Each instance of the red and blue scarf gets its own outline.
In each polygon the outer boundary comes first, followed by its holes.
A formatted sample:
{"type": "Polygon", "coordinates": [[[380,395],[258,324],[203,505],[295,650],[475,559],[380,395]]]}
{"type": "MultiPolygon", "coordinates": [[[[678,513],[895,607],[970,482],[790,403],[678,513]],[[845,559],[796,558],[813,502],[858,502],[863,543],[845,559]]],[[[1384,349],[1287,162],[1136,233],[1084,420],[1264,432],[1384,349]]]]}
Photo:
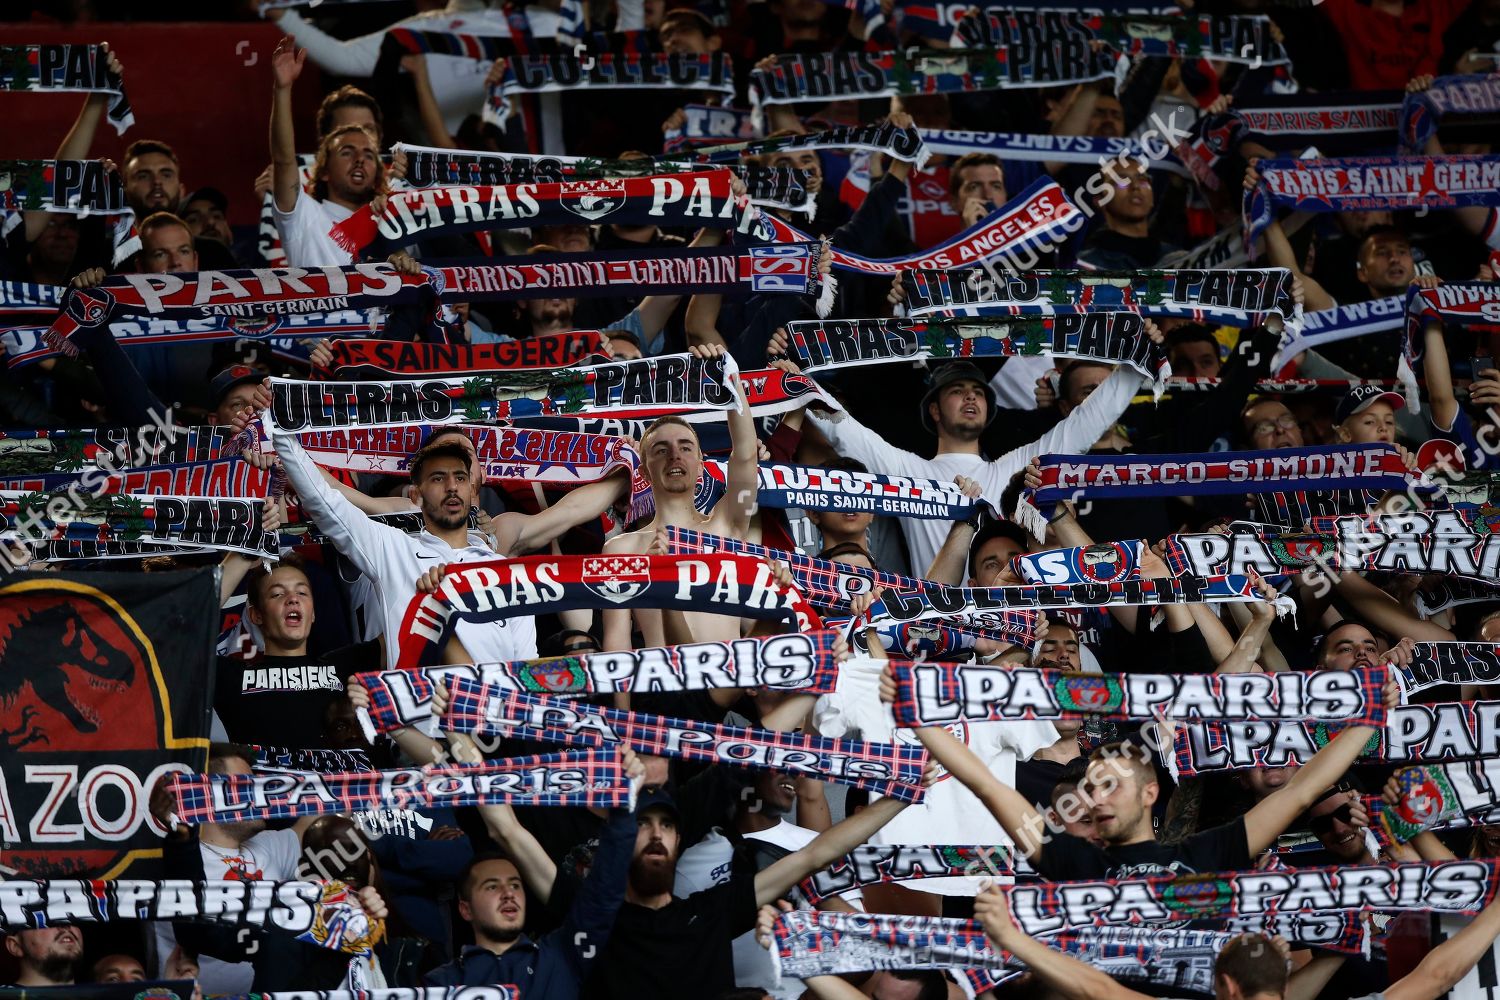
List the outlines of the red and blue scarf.
{"type": "Polygon", "coordinates": [[[105,116],[118,134],[123,134],[134,122],[134,115],[119,75],[109,69],[107,51],[99,44],[44,43],[0,46],[0,91],[21,92],[43,91],[104,93],[110,95],[105,116]]]}

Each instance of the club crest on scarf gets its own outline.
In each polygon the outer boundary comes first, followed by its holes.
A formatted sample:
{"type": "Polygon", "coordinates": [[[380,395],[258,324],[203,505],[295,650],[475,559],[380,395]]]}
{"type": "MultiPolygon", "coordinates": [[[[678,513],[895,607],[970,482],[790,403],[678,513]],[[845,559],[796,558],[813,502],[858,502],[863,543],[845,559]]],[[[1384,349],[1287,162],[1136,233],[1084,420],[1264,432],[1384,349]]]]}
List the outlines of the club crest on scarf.
{"type": "Polygon", "coordinates": [[[367,954],[384,935],[384,923],[371,918],[357,902],[355,893],[350,886],[335,879],[324,884],[312,927],[297,938],[331,950],[355,954],[367,954]]]}
{"type": "Polygon", "coordinates": [[[76,287],[69,290],[64,296],[63,307],[66,315],[82,328],[95,328],[101,326],[108,318],[115,305],[115,298],[111,293],[101,288],[90,288],[76,287]]]}
{"type": "Polygon", "coordinates": [[[647,556],[603,556],[583,559],[580,582],[591,592],[615,604],[625,604],[645,591],[650,583],[650,562],[647,556]]]}
{"type": "Polygon", "coordinates": [[[1074,673],[1068,673],[1058,678],[1054,685],[1054,692],[1060,708],[1071,711],[1106,713],[1116,710],[1124,703],[1125,693],[1117,678],[1103,675],[1074,673]]]}
{"type": "Polygon", "coordinates": [[[1405,768],[1396,774],[1400,788],[1400,801],[1396,811],[1400,818],[1416,827],[1425,827],[1446,809],[1443,790],[1427,768],[1405,768]]]}
{"type": "Polygon", "coordinates": [[[583,692],[589,690],[589,680],[587,672],[577,657],[561,657],[523,663],[518,672],[518,679],[524,691],[548,694],[562,694],[583,692]]]}
{"type": "Polygon", "coordinates": [[[1075,552],[1075,569],[1081,580],[1100,583],[1112,583],[1124,580],[1129,576],[1135,565],[1134,553],[1126,543],[1116,542],[1107,542],[1078,548],[1075,552]]]}
{"type": "Polygon", "coordinates": [[[596,222],[618,210],[625,203],[626,193],[624,184],[617,180],[598,180],[587,182],[579,182],[562,187],[561,202],[563,208],[591,222],[596,222]]]}
{"type": "Polygon", "coordinates": [[[1229,884],[1223,880],[1212,876],[1193,876],[1174,880],[1164,887],[1162,894],[1162,903],[1170,910],[1190,919],[1211,917],[1220,913],[1233,897],[1233,892],[1229,884]]]}

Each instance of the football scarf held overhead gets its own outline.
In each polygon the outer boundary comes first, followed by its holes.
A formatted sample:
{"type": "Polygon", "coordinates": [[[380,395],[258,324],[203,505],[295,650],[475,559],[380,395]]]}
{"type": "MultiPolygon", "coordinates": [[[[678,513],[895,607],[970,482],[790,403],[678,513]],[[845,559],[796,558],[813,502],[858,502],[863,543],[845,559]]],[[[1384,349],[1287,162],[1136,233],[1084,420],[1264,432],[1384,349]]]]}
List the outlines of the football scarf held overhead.
{"type": "Polygon", "coordinates": [[[1029,864],[1009,846],[907,845],[865,844],[800,882],[798,888],[809,903],[815,905],[825,899],[853,890],[875,885],[937,877],[982,877],[1009,878],[1020,872],[1035,874],[1029,864]]]}
{"type": "MultiPolygon", "coordinates": [[[[1078,228],[1076,223],[1083,215],[1057,184],[1046,178],[1040,178],[1003,206],[968,229],[934,247],[904,257],[872,258],[831,247],[831,257],[834,268],[868,274],[889,276],[912,269],[956,268],[974,264],[999,256],[1023,255],[1038,246],[1050,246],[1078,228]]],[[[798,245],[813,238],[782,220],[769,214],[763,220],[773,231],[775,240],[782,245],[798,245]]]]}
{"type": "MultiPolygon", "coordinates": [[[[639,457],[626,439],[608,436],[526,428],[457,425],[475,446],[480,469],[486,480],[524,480],[550,486],[577,486],[603,479],[624,468],[633,473],[639,464],[639,457]]],[[[411,457],[437,428],[426,425],[400,427],[303,432],[297,438],[312,459],[319,466],[390,475],[407,474],[411,457]]]]}
{"type": "Polygon", "coordinates": [[[481,622],[574,609],[618,606],[666,608],[788,621],[799,631],[822,626],[808,602],[794,589],[782,589],[763,560],[732,555],[672,556],[621,555],[539,557],[449,564],[435,593],[416,595],[405,612],[400,630],[398,668],[417,667],[434,646],[442,646],[458,621],[481,622]]]}
{"type": "Polygon", "coordinates": [[[1441,121],[1449,114],[1494,116],[1500,113],[1500,74],[1484,75],[1438,76],[1427,89],[1406,94],[1400,109],[1399,130],[1403,144],[1408,152],[1421,152],[1429,138],[1437,134],[1441,121]]]}
{"type": "Polygon", "coordinates": [[[120,135],[134,123],[134,114],[124,90],[121,78],[109,69],[107,51],[99,44],[53,44],[0,45],[0,91],[22,92],[39,91],[105,93],[111,95],[105,116],[120,135]]]}
{"type": "Polygon", "coordinates": [[[499,85],[492,89],[486,112],[492,121],[499,113],[504,99],[517,94],[594,89],[661,89],[719,93],[729,97],[734,91],[732,64],[727,53],[640,53],[600,52],[581,58],[575,54],[525,55],[507,58],[499,85]]]}
{"type": "Polygon", "coordinates": [[[1447,821],[1463,815],[1484,813],[1500,805],[1500,758],[1465,763],[1425,765],[1398,770],[1395,775],[1400,789],[1398,804],[1380,809],[1377,836],[1384,836],[1388,842],[1407,843],[1420,833],[1438,828],[1447,821]]]}
{"type": "Polygon", "coordinates": [[[70,339],[80,330],[99,328],[119,314],[189,312],[199,315],[245,318],[335,311],[413,303],[429,287],[433,272],[405,276],[386,263],[338,267],[213,271],[178,274],[129,274],[108,276],[99,286],[67,289],[63,297],[62,312],[53,322],[46,336],[49,347],[76,356],[79,347],[70,339]]]}
{"type": "Polygon", "coordinates": [[[952,268],[945,270],[911,270],[902,275],[906,316],[921,316],[941,311],[951,315],[1054,315],[1098,311],[1135,311],[1147,316],[1174,316],[1245,327],[1258,326],[1268,314],[1288,318],[1295,316],[1291,273],[1285,269],[1196,270],[1112,272],[1080,270],[1033,271],[1025,274],[994,274],[982,268],[952,268]]]}
{"type": "Polygon", "coordinates": [[[1500,282],[1475,282],[1445,284],[1432,289],[1425,289],[1414,285],[1408,288],[1405,300],[1407,319],[1399,376],[1403,382],[1409,406],[1418,399],[1416,376],[1420,372],[1425,348],[1425,331],[1430,326],[1456,326],[1495,331],[1500,329],[1500,282]]]}
{"type": "Polygon", "coordinates": [[[1397,90],[1382,91],[1314,92],[1237,99],[1228,114],[1242,125],[1245,135],[1276,149],[1299,149],[1314,144],[1323,149],[1362,145],[1367,152],[1392,149],[1397,132],[1404,93],[1397,90]]]}
{"type": "Polygon", "coordinates": [[[804,150],[837,149],[854,149],[886,154],[894,159],[911,163],[919,170],[928,159],[929,153],[915,126],[899,128],[888,121],[880,121],[866,125],[837,127],[816,132],[742,141],[696,149],[682,157],[707,162],[736,162],[743,156],[767,156],[804,150]]]}
{"type": "MultiPolygon", "coordinates": [[[[1025,968],[1015,957],[996,951],[978,921],[951,918],[795,910],[778,914],[773,927],[773,961],[780,975],[800,978],[884,969],[929,968],[999,972],[1025,968]]],[[[1090,927],[1048,936],[1043,943],[1122,980],[1159,982],[1164,986],[1193,989],[1207,994],[1213,991],[1212,965],[1219,951],[1234,935],[1227,932],[1170,928],[1090,927]]]]}
{"type": "Polygon", "coordinates": [[[980,319],[965,320],[936,318],[925,320],[876,319],[797,321],[786,324],[789,344],[795,351],[804,371],[855,367],[892,361],[941,360],[957,358],[1035,356],[1045,354],[1127,365],[1158,384],[1171,373],[1164,352],[1145,333],[1143,318],[1135,312],[1101,312],[1005,321],[980,319]]]}
{"type": "Polygon", "coordinates": [[[270,471],[256,468],[238,458],[227,458],[180,465],[129,467],[110,472],[96,470],[35,474],[30,476],[0,477],[0,491],[20,491],[52,494],[76,484],[84,492],[95,495],[127,495],[144,496],[159,495],[205,497],[265,497],[271,476],[270,471]]]}
{"type": "Polygon", "coordinates": [[[616,753],[585,751],[506,759],[482,764],[326,774],[173,775],[169,788],[176,797],[176,820],[191,825],[355,813],[379,808],[426,809],[481,805],[632,807],[631,784],[616,753]]]}
{"type": "Polygon", "coordinates": [[[1284,49],[1273,37],[1270,19],[1263,16],[1215,15],[1157,17],[1140,14],[1113,14],[1072,10],[989,8],[960,19],[954,35],[954,43],[976,48],[1005,47],[1008,59],[1025,66],[1024,78],[1040,84],[1114,78],[1114,55],[1216,60],[1259,65],[1276,65],[1291,62],[1284,49]],[[1091,53],[1092,43],[1103,43],[1099,52],[1091,53]]]}
{"type": "Polygon", "coordinates": [[[320,748],[304,749],[263,746],[257,746],[253,768],[256,773],[307,773],[372,772],[376,770],[369,758],[368,752],[362,749],[337,750],[320,748]]]}
{"type": "MultiPolygon", "coordinates": [[[[328,990],[316,991],[304,990],[269,992],[220,997],[216,1000],[523,1000],[518,986],[493,984],[478,986],[434,987],[392,987],[355,990],[328,990]]],[[[341,0],[341,2],[360,2],[360,0],[341,0]]],[[[134,997],[121,1000],[142,1000],[134,997]]],[[[322,0],[326,3],[335,0],[322,0]]]]}
{"type": "Polygon", "coordinates": [[[817,631],[720,642],[708,642],[502,663],[446,666],[356,674],[351,680],[370,692],[371,707],[361,716],[371,724],[367,734],[373,742],[375,734],[426,723],[430,718],[433,685],[450,683],[453,677],[467,677],[485,685],[559,697],[631,692],[678,692],[735,687],[761,687],[821,694],[832,693],[838,669],[833,657],[835,632],[817,631]]]}
{"type": "Polygon", "coordinates": [[[261,522],[265,500],[260,498],[106,495],[84,499],[82,504],[72,502],[66,489],[56,494],[0,492],[0,512],[20,537],[29,540],[60,540],[140,542],[209,548],[275,559],[278,554],[276,534],[264,531],[261,522]],[[59,496],[63,517],[53,517],[48,506],[59,496]]]}
{"type": "Polygon", "coordinates": [[[96,468],[108,470],[156,465],[175,465],[205,462],[220,457],[234,437],[228,425],[182,427],[153,425],[140,428],[21,430],[0,431],[0,476],[40,475],[55,472],[76,472],[96,468]]]}
{"type": "Polygon", "coordinates": [[[1310,212],[1393,211],[1500,206],[1500,155],[1451,155],[1414,157],[1385,156],[1354,158],[1303,159],[1281,158],[1260,161],[1261,183],[1244,195],[1244,215],[1247,242],[1254,244],[1272,219],[1277,207],[1310,212]]]}
{"type": "Polygon", "coordinates": [[[1008,161],[1081,163],[1097,166],[1101,161],[1129,157],[1141,160],[1147,159],[1140,144],[1131,139],[1045,134],[999,133],[953,130],[918,129],[918,135],[931,153],[956,157],[972,152],[992,152],[1008,161]]]}
{"type": "Polygon", "coordinates": [[[273,378],[271,416],[277,428],[291,432],[351,427],[372,427],[422,423],[495,422],[525,416],[660,415],[704,410],[721,411],[737,409],[739,400],[734,388],[739,369],[728,354],[708,359],[684,354],[615,362],[584,368],[541,369],[463,378],[378,382],[305,382],[273,378]]]}
{"type": "Polygon", "coordinates": [[[8,315],[32,313],[54,313],[61,307],[66,287],[25,282],[3,281],[0,285],[0,315],[8,315]]]}
{"type": "Polygon", "coordinates": [[[1454,685],[1483,685],[1500,683],[1500,645],[1484,642],[1417,642],[1411,662],[1405,666],[1392,668],[1392,673],[1407,696],[1436,687],[1454,685]]]}
{"type": "Polygon", "coordinates": [[[517,341],[476,344],[443,344],[372,339],[334,340],[331,346],[333,360],[328,369],[334,377],[353,380],[378,379],[414,375],[462,374],[466,377],[528,369],[547,369],[571,367],[600,352],[601,336],[597,331],[572,331],[565,333],[529,337],[517,341]]]}
{"type": "Polygon", "coordinates": [[[441,722],[443,731],[481,736],[501,736],[606,748],[629,745],[638,753],[805,774],[827,781],[863,788],[906,802],[920,802],[923,796],[922,775],[927,756],[921,747],[833,739],[794,732],[776,732],[639,714],[483,686],[474,680],[460,678],[455,684],[453,700],[441,722]]]}
{"type": "MultiPolygon", "coordinates": [[[[269,343],[273,350],[284,353],[291,344],[304,339],[360,337],[372,333],[371,317],[363,311],[343,310],[338,312],[242,318],[225,316],[196,319],[169,319],[160,317],[124,316],[109,321],[96,335],[111,335],[124,347],[185,343],[202,343],[245,340],[269,343]]],[[[26,365],[60,354],[46,342],[47,327],[0,330],[0,340],[11,368],[26,365]]]]}
{"type": "Polygon", "coordinates": [[[726,107],[714,107],[698,104],[690,104],[683,107],[684,121],[681,127],[665,130],[663,152],[671,154],[701,146],[715,146],[723,143],[749,140],[757,137],[752,112],[726,107]]]}
{"type": "Polygon", "coordinates": [[[384,921],[370,917],[356,904],[354,891],[342,882],[227,880],[196,881],[177,879],[154,881],[131,879],[101,881],[16,879],[0,882],[0,930],[7,932],[62,924],[146,920],[187,920],[291,934],[299,941],[350,954],[368,954],[385,933],[384,921]]]}
{"type": "Polygon", "coordinates": [[[1234,720],[1258,719],[1295,721],[1319,719],[1380,727],[1386,723],[1386,710],[1382,693],[1387,671],[1381,666],[1342,671],[1295,672],[1194,675],[1142,674],[1104,675],[1053,670],[897,660],[890,663],[898,693],[892,709],[896,724],[913,728],[964,721],[1050,720],[1091,717],[1145,722],[1156,718],[1234,720]]]}
{"type": "Polygon", "coordinates": [[[123,181],[118,171],[107,170],[104,160],[0,160],[0,179],[7,183],[0,193],[0,211],[18,212],[35,211],[81,215],[130,213],[126,205],[123,181]]]}
{"type": "Polygon", "coordinates": [[[848,513],[870,512],[878,515],[950,521],[967,519],[983,501],[969,498],[952,482],[889,476],[845,470],[778,464],[761,464],[759,468],[758,504],[762,506],[783,509],[793,508],[848,513]]]}
{"type": "Polygon", "coordinates": [[[1153,924],[1295,913],[1299,911],[1329,912],[1367,909],[1475,914],[1494,901],[1497,890],[1497,863],[1492,861],[1452,861],[1448,862],[1295,869],[1150,878],[1138,880],[1061,882],[1008,888],[1011,915],[1022,930],[1035,937],[1074,927],[1133,923],[1153,924]]]}
{"type": "Polygon", "coordinates": [[[1401,329],[1407,317],[1406,300],[1398,295],[1337,306],[1330,309],[1303,313],[1300,327],[1284,329],[1277,354],[1272,361],[1271,372],[1279,371],[1300,354],[1308,350],[1317,350],[1329,344],[1371,334],[1401,329]]]}
{"type": "MultiPolygon", "coordinates": [[[[1166,754],[1166,763],[1174,778],[1221,771],[1303,764],[1344,727],[1338,722],[1208,722],[1185,725],[1176,734],[1174,752],[1166,754]]],[[[1428,763],[1478,759],[1500,756],[1500,702],[1451,703],[1404,705],[1388,711],[1386,727],[1378,732],[1361,753],[1361,762],[1428,763]]]]}
{"type": "Polygon", "coordinates": [[[694,228],[708,225],[748,232],[757,214],[731,190],[732,172],[724,170],[711,173],[487,186],[461,186],[426,188],[393,192],[379,216],[370,206],[359,210],[329,230],[329,236],[350,254],[358,254],[370,246],[392,248],[430,237],[473,231],[578,224],[660,225],[670,228],[694,228]]]}
{"type": "Polygon", "coordinates": [[[751,98],[754,108],[807,101],[825,103],[832,100],[879,98],[901,95],[944,93],[970,93],[1032,84],[1012,82],[1003,48],[971,51],[950,49],[940,53],[930,50],[871,52],[855,51],[779,54],[774,64],[755,68],[751,74],[751,98]]]}

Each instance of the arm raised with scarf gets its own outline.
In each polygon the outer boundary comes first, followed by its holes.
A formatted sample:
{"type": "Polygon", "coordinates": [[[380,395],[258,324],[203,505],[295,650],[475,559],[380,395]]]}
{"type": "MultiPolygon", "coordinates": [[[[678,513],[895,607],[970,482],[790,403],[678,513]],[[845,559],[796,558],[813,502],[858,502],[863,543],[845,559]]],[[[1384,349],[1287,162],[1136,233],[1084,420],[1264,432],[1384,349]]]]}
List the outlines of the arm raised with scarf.
{"type": "MultiPolygon", "coordinates": [[[[1249,856],[1256,857],[1275,844],[1278,837],[1328,789],[1340,780],[1378,730],[1370,726],[1351,726],[1342,731],[1294,773],[1287,783],[1256,804],[1242,817],[1249,856]]],[[[1387,706],[1392,708],[1400,703],[1397,683],[1388,676],[1384,691],[1387,706]]]]}

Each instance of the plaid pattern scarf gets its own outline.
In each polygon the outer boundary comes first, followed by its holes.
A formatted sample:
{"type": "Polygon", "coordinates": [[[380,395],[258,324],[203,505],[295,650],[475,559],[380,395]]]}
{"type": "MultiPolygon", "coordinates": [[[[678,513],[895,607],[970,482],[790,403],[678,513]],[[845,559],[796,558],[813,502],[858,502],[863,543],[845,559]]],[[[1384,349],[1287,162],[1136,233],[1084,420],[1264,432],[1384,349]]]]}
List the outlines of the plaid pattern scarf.
{"type": "Polygon", "coordinates": [[[35,313],[54,313],[61,307],[66,287],[14,281],[2,281],[0,285],[0,315],[35,313]]]}
{"type": "Polygon", "coordinates": [[[331,346],[334,361],[328,369],[334,377],[354,380],[387,378],[391,376],[463,374],[468,377],[527,369],[549,369],[571,367],[600,352],[601,336],[598,331],[578,330],[565,333],[529,337],[518,341],[476,344],[443,344],[372,339],[334,340],[331,346]]]}
{"type": "Polygon", "coordinates": [[[765,156],[802,150],[841,149],[863,150],[888,155],[894,159],[912,163],[918,170],[926,163],[929,153],[915,127],[899,128],[886,120],[865,125],[842,126],[815,132],[760,139],[747,138],[743,141],[697,148],[682,157],[709,163],[728,163],[737,161],[743,156],[765,156]]]}
{"type": "MultiPolygon", "coordinates": [[[[373,331],[370,315],[362,311],[346,310],[337,312],[261,317],[240,317],[220,316],[197,319],[151,318],[122,316],[77,337],[111,335],[124,347],[171,344],[250,340],[266,343],[278,355],[305,361],[308,351],[299,348],[301,340],[366,336],[373,331]]],[[[47,327],[0,330],[0,341],[9,367],[20,367],[60,355],[46,341],[47,327]]],[[[395,344],[390,341],[370,341],[376,344],[395,344]]]]}
{"type": "Polygon", "coordinates": [[[1500,575],[1500,539],[1495,530],[1500,524],[1500,512],[1490,508],[1415,511],[1405,514],[1374,514],[1310,518],[1304,532],[1281,533],[1250,525],[1235,525],[1233,534],[1200,533],[1169,536],[1165,550],[1169,567],[1175,572],[1206,574],[1255,572],[1265,576],[1287,574],[1315,566],[1330,572],[1351,571],[1458,576],[1484,582],[1500,575]]]}
{"type": "Polygon", "coordinates": [[[1218,674],[1131,674],[1107,675],[1043,669],[896,660],[890,663],[898,691],[892,710],[897,725],[915,728],[964,721],[999,721],[1101,718],[1131,721],[1164,718],[1203,720],[1328,720],[1350,725],[1385,726],[1387,712],[1382,693],[1386,675],[1385,667],[1364,667],[1343,671],[1218,674]]]}
{"type": "Polygon", "coordinates": [[[960,19],[954,35],[955,43],[974,48],[1005,47],[1012,53],[1028,53],[1026,78],[1046,82],[1059,82],[1053,78],[1064,71],[1046,68],[1073,60],[1076,69],[1065,76],[1069,82],[1114,78],[1114,56],[1208,59],[1258,65],[1277,65],[1291,62],[1284,49],[1272,36],[1270,20],[1263,16],[1226,15],[1162,16],[1105,13],[1062,9],[1017,9],[990,7],[960,19]],[[1096,42],[1102,47],[1086,63],[1081,60],[1096,42]]]}
{"type": "Polygon", "coordinates": [[[705,360],[686,354],[613,362],[586,368],[539,369],[465,378],[441,378],[379,382],[311,382],[272,378],[271,418],[279,429],[295,432],[345,427],[377,427],[424,423],[503,422],[519,416],[654,416],[704,410],[723,411],[738,408],[733,381],[740,373],[729,354],[705,360]]]}
{"type": "MultiPolygon", "coordinates": [[[[216,1000],[521,1000],[522,995],[519,987],[512,985],[490,984],[479,986],[377,988],[354,991],[341,990],[278,992],[266,992],[220,997],[216,1000]]],[[[337,2],[364,2],[364,0],[323,0],[324,3],[337,2]]],[[[181,1000],[187,1000],[192,995],[190,990],[181,1000]]],[[[133,996],[122,1000],[139,1000],[133,996]]]]}
{"type": "MultiPolygon", "coordinates": [[[[526,428],[458,425],[474,445],[485,480],[522,480],[550,486],[576,486],[601,480],[622,469],[637,470],[640,457],[624,438],[526,428]]],[[[304,432],[298,439],[315,463],[325,467],[393,475],[407,474],[410,459],[436,428],[434,424],[401,427],[304,432]]]]}
{"type": "Polygon", "coordinates": [[[1399,113],[1399,132],[1405,151],[1420,154],[1429,138],[1437,134],[1441,120],[1451,114],[1493,116],[1500,112],[1500,74],[1443,76],[1433,79],[1428,89],[1406,94],[1399,113]]]}
{"type": "Polygon", "coordinates": [[[1461,763],[1424,765],[1399,769],[1395,775],[1400,787],[1400,802],[1393,808],[1380,799],[1366,796],[1367,805],[1374,801],[1382,806],[1371,815],[1372,831],[1383,844],[1406,843],[1422,832],[1437,829],[1456,817],[1492,812],[1500,803],[1500,758],[1461,763]]]}
{"type": "Polygon", "coordinates": [[[437,592],[415,596],[404,614],[399,634],[398,668],[421,666],[423,658],[446,641],[457,621],[488,622],[518,615],[539,615],[568,609],[631,606],[717,612],[739,617],[788,620],[799,632],[821,627],[820,618],[798,591],[778,586],[763,560],[733,555],[692,556],[605,555],[587,556],[533,557],[448,564],[437,592]]]}
{"type": "MultiPolygon", "coordinates": [[[[778,560],[786,563],[799,588],[811,605],[822,610],[848,613],[850,598],[879,587],[903,591],[917,591],[935,584],[886,572],[806,556],[801,553],[773,550],[757,544],[668,525],[667,530],[669,551],[675,554],[709,554],[723,552],[778,560]]],[[[1037,614],[1032,610],[1010,610],[969,615],[954,624],[970,635],[1029,645],[1034,636],[1037,614]]],[[[860,632],[853,637],[856,645],[864,640],[860,632]]],[[[878,601],[873,608],[883,607],[878,601]]]]}
{"type": "Polygon", "coordinates": [[[362,673],[351,678],[370,693],[371,707],[360,715],[368,738],[408,726],[425,725],[432,718],[431,699],[434,685],[447,683],[451,677],[467,677],[483,685],[557,697],[585,696],[623,692],[677,692],[735,687],[759,687],[824,694],[834,692],[838,667],[832,656],[836,632],[814,631],[721,642],[709,642],[513,662],[447,666],[362,673]]]}
{"type": "Polygon", "coordinates": [[[603,748],[626,744],[639,753],[811,775],[821,780],[855,786],[912,804],[923,799],[922,775],[928,754],[920,747],[827,738],[794,732],[778,732],[634,713],[485,686],[472,679],[460,678],[455,685],[453,700],[441,723],[443,731],[481,736],[502,736],[603,748]]]}
{"type": "Polygon", "coordinates": [[[663,148],[664,154],[678,154],[704,146],[715,147],[727,142],[740,142],[756,138],[757,132],[751,111],[727,107],[715,107],[699,104],[688,104],[683,107],[684,119],[682,126],[665,130],[663,148]]]}
{"type": "Polygon", "coordinates": [[[1474,914],[1492,902],[1498,889],[1496,861],[1456,861],[1450,862],[1292,869],[1264,872],[1242,872],[1126,880],[1049,883],[1008,888],[1012,916],[1026,934],[1043,935],[1073,927],[1102,926],[1124,922],[1153,924],[1295,913],[1299,911],[1330,912],[1367,909],[1474,914]]]}
{"type": "MultiPolygon", "coordinates": [[[[1189,724],[1176,731],[1173,750],[1164,761],[1172,775],[1190,776],[1212,772],[1305,763],[1345,727],[1345,723],[1314,721],[1296,722],[1268,721],[1237,723],[1209,722],[1189,724]]],[[[1432,763],[1500,757],[1500,729],[1484,706],[1490,703],[1459,702],[1400,706],[1387,714],[1387,726],[1373,735],[1359,758],[1363,762],[1406,764],[1415,761],[1432,763]]]]}
{"type": "Polygon", "coordinates": [[[892,361],[1051,355],[1126,364],[1161,387],[1171,370],[1164,351],[1145,334],[1143,316],[1133,312],[1103,312],[1022,319],[1016,321],[936,319],[924,320],[876,319],[797,321],[786,324],[789,346],[796,352],[804,370],[855,367],[892,361]]]}
{"type": "Polygon", "coordinates": [[[300,941],[349,954],[367,955],[385,934],[384,921],[369,918],[355,901],[355,892],[343,882],[187,880],[42,880],[14,879],[0,882],[0,930],[6,933],[67,923],[99,923],[126,920],[186,920],[290,934],[300,941]]]}
{"type": "Polygon", "coordinates": [[[950,268],[946,270],[911,269],[902,275],[906,316],[920,316],[941,312],[945,315],[1060,315],[1101,311],[1134,311],[1146,316],[1179,316],[1199,321],[1247,327],[1261,325],[1269,314],[1290,319],[1295,313],[1290,272],[1285,269],[1198,271],[1191,270],[1115,272],[1078,270],[1046,271],[995,275],[982,268],[950,268]]]}
{"type": "Polygon", "coordinates": [[[1262,179],[1255,189],[1244,193],[1243,210],[1247,247],[1255,244],[1279,207],[1308,212],[1397,211],[1500,205],[1500,155],[1451,155],[1414,158],[1391,156],[1302,160],[1290,158],[1267,159],[1258,164],[1262,179]]]}
{"type": "Polygon", "coordinates": [[[865,844],[800,882],[798,888],[809,904],[814,905],[827,898],[873,885],[905,882],[934,877],[1012,877],[1019,873],[1035,874],[1029,863],[1009,846],[907,845],[865,844]]]}
{"type": "MultiPolygon", "coordinates": [[[[1051,245],[1076,228],[1073,220],[1082,214],[1068,199],[1060,187],[1048,179],[1040,178],[996,211],[961,233],[934,247],[903,257],[873,258],[831,247],[831,255],[834,268],[866,274],[889,276],[914,269],[955,268],[980,262],[1001,255],[1015,255],[1042,245],[1051,245]]],[[[794,245],[813,238],[778,218],[768,215],[764,220],[774,232],[774,238],[780,245],[794,245]]]]}
{"type": "Polygon", "coordinates": [[[325,774],[174,774],[168,787],[177,798],[176,821],[192,825],[355,813],[382,808],[425,809],[497,804],[564,807],[577,806],[634,808],[631,785],[617,754],[586,751],[524,757],[469,765],[325,774]]]}
{"type": "Polygon", "coordinates": [[[134,115],[120,77],[108,68],[108,52],[99,44],[48,43],[0,46],[0,91],[21,92],[39,91],[109,93],[106,117],[118,134],[123,134],[134,122],[134,115]]]}
{"type": "Polygon", "coordinates": [[[709,173],[523,184],[440,187],[391,192],[384,210],[377,215],[372,205],[360,209],[330,229],[329,236],[347,252],[357,255],[367,249],[376,255],[420,239],[473,231],[599,223],[690,228],[709,225],[749,232],[756,217],[747,200],[731,192],[732,172],[722,170],[709,173]]]}
{"type": "Polygon", "coordinates": [[[67,289],[63,297],[61,314],[53,321],[45,338],[51,348],[72,356],[79,352],[74,337],[81,331],[100,328],[119,314],[152,314],[189,312],[196,316],[255,317],[326,312],[413,303],[432,280],[431,271],[415,276],[401,274],[388,264],[359,264],[346,267],[291,269],[208,271],[184,274],[128,274],[108,276],[99,286],[67,289]]]}
{"type": "MultiPolygon", "coordinates": [[[[884,969],[932,968],[958,970],[974,969],[994,973],[1026,968],[1013,956],[995,950],[977,920],[801,910],[779,913],[773,928],[773,961],[780,975],[801,978],[884,969]]],[[[1045,938],[1043,943],[1120,979],[1213,992],[1212,961],[1233,935],[1228,932],[1166,928],[1103,927],[1067,931],[1045,938]],[[1189,959],[1189,973],[1184,982],[1179,972],[1182,959],[1189,959]]]]}
{"type": "Polygon", "coordinates": [[[65,489],[52,494],[0,491],[0,515],[6,520],[5,536],[17,541],[145,542],[150,544],[207,548],[275,559],[278,555],[275,533],[264,532],[261,521],[265,500],[258,498],[106,495],[82,498],[82,504],[71,499],[77,490],[65,489]],[[57,498],[67,518],[55,517],[48,508],[57,498]]]}

